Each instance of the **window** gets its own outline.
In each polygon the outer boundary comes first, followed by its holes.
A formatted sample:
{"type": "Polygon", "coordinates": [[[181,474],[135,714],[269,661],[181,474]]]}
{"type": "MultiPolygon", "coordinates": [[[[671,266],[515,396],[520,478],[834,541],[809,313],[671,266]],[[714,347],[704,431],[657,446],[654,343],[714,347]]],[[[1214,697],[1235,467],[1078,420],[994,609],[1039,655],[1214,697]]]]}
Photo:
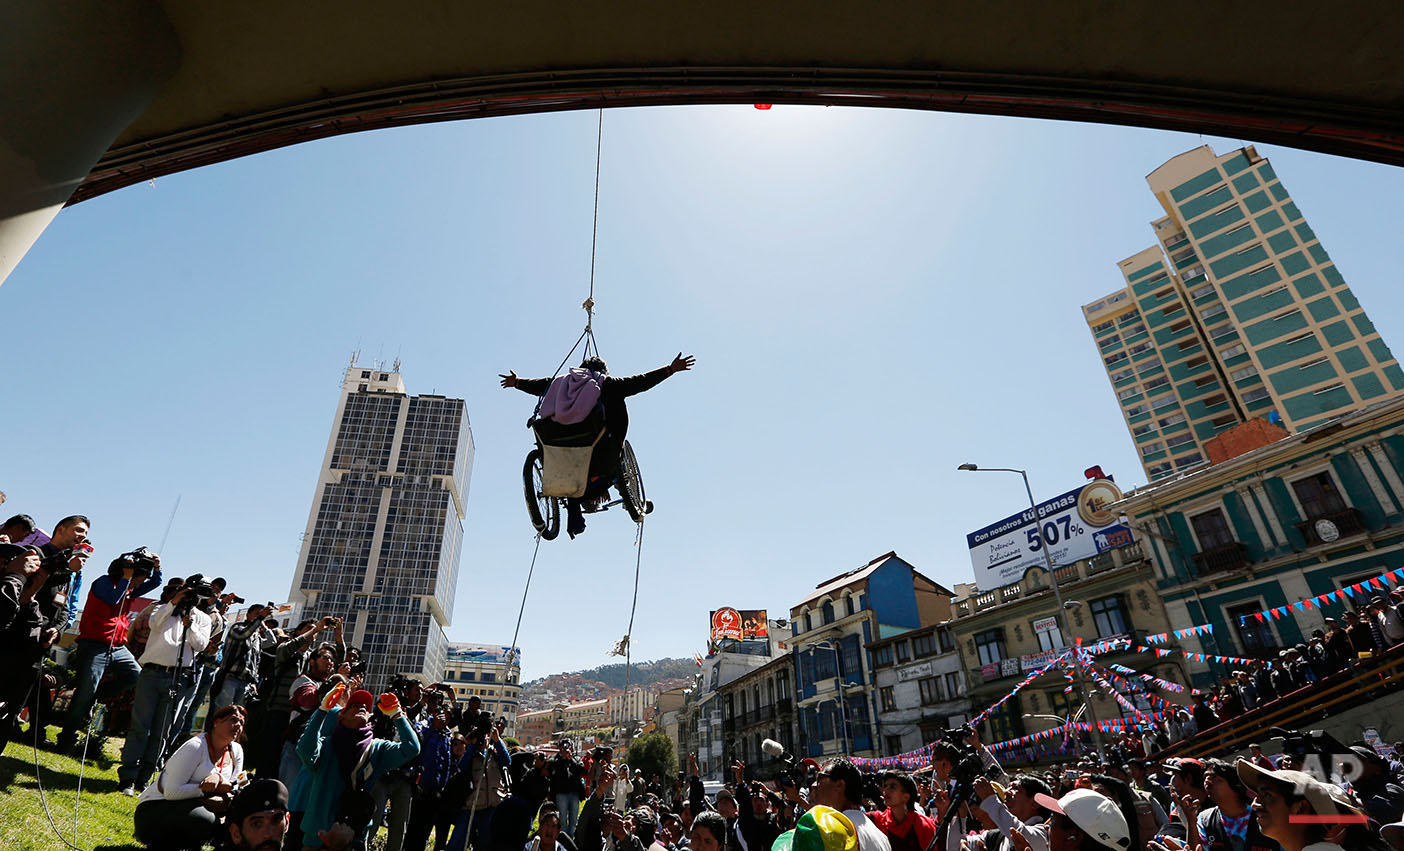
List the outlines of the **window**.
{"type": "Polygon", "coordinates": [[[1114,327],[1114,320],[1109,320],[1092,327],[1094,334],[1099,334],[1114,327]]]}
{"type": "Polygon", "coordinates": [[[1191,298],[1197,299],[1214,292],[1214,285],[1210,282],[1208,282],[1190,291],[1191,298]]]}
{"type": "Polygon", "coordinates": [[[1258,375],[1258,369],[1251,364],[1230,373],[1230,378],[1235,381],[1238,381],[1258,375]]]}
{"type": "Polygon", "coordinates": [[[362,371],[360,377],[363,379],[370,379],[371,375],[370,371],[362,371]]]}
{"type": "Polygon", "coordinates": [[[1253,616],[1263,610],[1264,602],[1255,602],[1231,607],[1225,607],[1224,611],[1230,623],[1235,626],[1240,644],[1244,653],[1259,656],[1265,655],[1276,648],[1278,643],[1271,626],[1271,618],[1260,622],[1253,616]]]}
{"type": "Polygon", "coordinates": [[[944,628],[938,630],[939,642],[939,646],[942,652],[951,652],[955,649],[954,642],[948,630],[944,628]]]}
{"type": "Polygon", "coordinates": [[[1155,399],[1151,401],[1151,407],[1155,410],[1160,410],[1169,406],[1177,404],[1177,398],[1172,394],[1155,399]]]}
{"type": "Polygon", "coordinates": [[[1258,387],[1245,392],[1241,398],[1244,403],[1249,403],[1270,396],[1270,391],[1265,387],[1258,387]]]}
{"type": "Polygon", "coordinates": [[[1201,551],[1205,551],[1229,544],[1234,543],[1234,535],[1222,510],[1215,508],[1211,510],[1189,517],[1201,551]]]}
{"type": "Polygon", "coordinates": [[[1119,596],[1113,596],[1091,601],[1090,608],[1099,638],[1104,638],[1129,633],[1128,620],[1123,603],[1119,596]]]}
{"type": "Polygon", "coordinates": [[[481,675],[481,682],[496,682],[496,674],[492,672],[483,672],[481,675]]]}
{"type": "Polygon", "coordinates": [[[1150,349],[1151,345],[1149,342],[1144,342],[1136,344],[1126,351],[1133,355],[1150,349]]]}
{"type": "Polygon", "coordinates": [[[918,657],[930,656],[936,652],[935,637],[933,632],[913,638],[912,642],[913,646],[913,654],[918,657]]]}
{"type": "Polygon", "coordinates": [[[1197,388],[1202,388],[1214,383],[1216,382],[1213,376],[1204,376],[1194,380],[1194,386],[1197,388]]]}
{"type": "Polygon", "coordinates": [[[1232,345],[1220,351],[1221,358],[1227,359],[1239,356],[1246,353],[1246,348],[1242,343],[1232,345]]]}
{"type": "Polygon", "coordinates": [[[890,666],[893,662],[893,651],[891,645],[876,648],[873,652],[873,664],[877,667],[890,666]]]}
{"type": "Polygon", "coordinates": [[[1168,438],[1166,441],[1167,448],[1172,449],[1176,447],[1181,446],[1194,440],[1194,436],[1189,433],[1181,433],[1168,438]]]}
{"type": "Polygon", "coordinates": [[[1212,407],[1224,403],[1227,397],[1223,394],[1216,394],[1216,395],[1206,398],[1203,402],[1206,408],[1212,407]]]}
{"type": "Polygon", "coordinates": [[[910,647],[907,641],[903,640],[898,642],[894,645],[895,649],[896,658],[898,662],[906,662],[910,660],[911,656],[910,651],[910,647]]]}
{"type": "Polygon", "coordinates": [[[1148,392],[1158,389],[1169,384],[1171,380],[1165,376],[1159,376],[1145,383],[1145,390],[1148,392]]]}
{"type": "Polygon", "coordinates": [[[1103,350],[1121,342],[1121,336],[1118,334],[1114,334],[1104,339],[1099,341],[1099,345],[1103,350]]]}
{"type": "Polygon", "coordinates": [[[833,605],[831,601],[826,601],[822,607],[822,624],[828,624],[833,623],[835,619],[835,614],[833,605]]]}
{"type": "Polygon", "coordinates": [[[1232,414],[1227,414],[1211,420],[1211,424],[1220,429],[1233,425],[1238,421],[1236,415],[1232,414]]]}
{"type": "Polygon", "coordinates": [[[1160,440],[1141,446],[1140,450],[1143,455],[1150,455],[1163,450],[1164,444],[1160,440]]]}
{"type": "Polygon", "coordinates": [[[1347,507],[1329,472],[1323,472],[1318,474],[1291,482],[1292,489],[1301,505],[1305,517],[1310,520],[1342,511],[1347,507]]]}
{"type": "Polygon", "coordinates": [[[813,629],[812,625],[811,616],[809,612],[804,613],[804,631],[809,631],[813,629]]]}
{"type": "Polygon", "coordinates": [[[1132,406],[1126,409],[1126,415],[1129,417],[1135,417],[1147,413],[1148,407],[1143,403],[1132,406]]]}
{"type": "Polygon", "coordinates": [[[880,696],[881,707],[883,711],[891,711],[896,709],[896,706],[893,686],[886,686],[880,688],[879,692],[880,696]]]}
{"type": "Polygon", "coordinates": [[[1118,399],[1123,401],[1142,392],[1140,388],[1133,386],[1118,392],[1118,399]]]}
{"type": "Polygon", "coordinates": [[[979,661],[981,665],[993,664],[1002,661],[1006,656],[1003,630],[999,628],[978,633],[974,637],[979,661]]]}
{"type": "Polygon", "coordinates": [[[1159,358],[1153,357],[1142,361],[1138,367],[1139,374],[1144,375],[1162,366],[1162,362],[1159,358]]]}
{"type": "Polygon", "coordinates": [[[1044,651],[1060,649],[1064,646],[1060,629],[1056,628],[1052,630],[1033,630],[1036,636],[1038,641],[1040,651],[1044,651]]]}
{"type": "Polygon", "coordinates": [[[923,705],[930,705],[939,702],[941,698],[939,691],[939,680],[935,677],[922,678],[919,682],[920,698],[923,705]]]}
{"type": "Polygon", "coordinates": [[[1186,415],[1182,413],[1176,413],[1158,421],[1159,426],[1163,429],[1186,421],[1186,415]]]}
{"type": "Polygon", "coordinates": [[[1129,337],[1139,334],[1145,331],[1146,329],[1144,324],[1139,323],[1135,325],[1127,327],[1124,332],[1129,337]]]}
{"type": "Polygon", "coordinates": [[[1200,314],[1202,320],[1206,321],[1225,313],[1227,308],[1221,303],[1216,303],[1205,308],[1200,314]]]}
{"type": "Polygon", "coordinates": [[[1121,351],[1104,358],[1104,362],[1109,368],[1128,358],[1129,354],[1125,351],[1121,351]]]}
{"type": "Polygon", "coordinates": [[[1192,369],[1204,365],[1208,359],[1207,355],[1199,355],[1185,361],[1185,367],[1188,369],[1192,369]]]}
{"type": "Polygon", "coordinates": [[[1184,319],[1171,324],[1167,330],[1171,333],[1175,333],[1189,327],[1192,322],[1188,319],[1184,319]]]}
{"type": "Polygon", "coordinates": [[[1130,378],[1135,375],[1134,370],[1127,368],[1111,375],[1111,380],[1115,383],[1130,378]]]}
{"type": "Polygon", "coordinates": [[[1203,462],[1203,457],[1198,451],[1189,455],[1179,458],[1175,460],[1175,468],[1182,469],[1203,462]]]}
{"type": "Polygon", "coordinates": [[[1171,259],[1177,266],[1184,261],[1194,257],[1195,253],[1192,247],[1183,250],[1171,255],[1171,259]]]}
{"type": "Polygon", "coordinates": [[[949,672],[944,675],[947,693],[951,699],[955,699],[963,695],[963,684],[959,672],[949,672]]]}
{"type": "Polygon", "coordinates": [[[845,611],[846,615],[850,615],[854,614],[855,606],[854,598],[850,595],[845,597],[845,611]]]}
{"type": "Polygon", "coordinates": [[[379,376],[379,380],[384,381],[388,380],[390,375],[383,373],[382,372],[379,376]]]}
{"type": "Polygon", "coordinates": [[[1149,433],[1153,430],[1153,426],[1149,423],[1144,423],[1133,427],[1132,431],[1133,435],[1138,437],[1149,433]]]}
{"type": "Polygon", "coordinates": [[[1232,334],[1236,333],[1236,329],[1231,323],[1227,323],[1208,330],[1208,334],[1212,339],[1217,340],[1232,334]]]}

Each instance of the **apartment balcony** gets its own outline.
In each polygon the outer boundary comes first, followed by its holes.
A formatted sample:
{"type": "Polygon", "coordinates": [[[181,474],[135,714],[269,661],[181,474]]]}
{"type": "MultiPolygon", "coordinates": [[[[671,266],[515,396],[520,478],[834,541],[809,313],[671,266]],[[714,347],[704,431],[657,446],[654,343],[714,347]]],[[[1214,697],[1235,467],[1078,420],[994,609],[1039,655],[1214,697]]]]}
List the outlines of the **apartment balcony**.
{"type": "Polygon", "coordinates": [[[1296,524],[1296,528],[1309,546],[1325,544],[1340,538],[1348,537],[1365,532],[1366,529],[1358,509],[1348,507],[1341,510],[1324,514],[1296,524]],[[1322,533],[1326,533],[1327,540],[1322,537],[1322,533]]]}
{"type": "Polygon", "coordinates": [[[794,710],[792,699],[786,698],[777,701],[775,705],[775,711],[777,715],[787,715],[792,714],[794,710]]]}
{"type": "Polygon", "coordinates": [[[1236,540],[1193,555],[1191,559],[1195,562],[1197,575],[1202,576],[1228,572],[1240,569],[1251,563],[1245,545],[1236,540]]]}

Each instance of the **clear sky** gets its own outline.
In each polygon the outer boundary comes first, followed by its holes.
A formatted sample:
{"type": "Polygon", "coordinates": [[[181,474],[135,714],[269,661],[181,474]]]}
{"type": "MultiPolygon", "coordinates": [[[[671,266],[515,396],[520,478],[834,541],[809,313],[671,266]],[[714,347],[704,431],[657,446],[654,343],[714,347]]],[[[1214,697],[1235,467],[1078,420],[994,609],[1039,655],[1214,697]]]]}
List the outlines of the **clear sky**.
{"type": "MultiPolygon", "coordinates": [[[[634,658],[688,655],[704,647],[707,611],[724,604],[783,615],[817,583],[892,550],[946,585],[971,579],[964,534],[1021,508],[1019,478],[956,472],[959,462],[1027,468],[1040,499],[1074,487],[1095,463],[1129,487],[1144,479],[1079,308],[1120,286],[1115,262],[1154,243],[1148,222],[1162,214],[1143,177],[1173,155],[1207,142],[1220,153],[1250,141],[1068,123],[847,108],[730,106],[610,110],[604,118],[596,295],[598,340],[614,374],[644,371],[690,351],[699,365],[631,402],[631,436],[655,510],[646,527],[634,658]]],[[[582,330],[588,286],[597,112],[477,120],[361,134],[292,147],[127,188],[62,212],[0,290],[0,362],[9,387],[0,487],[10,496],[1,513],[30,512],[44,526],[73,511],[91,515],[98,569],[122,550],[158,544],[177,496],[181,504],[163,554],[170,572],[222,574],[247,598],[286,599],[348,356],[402,361],[407,389],[466,398],[477,448],[451,639],[509,642],[534,542],[520,488],[531,398],[498,388],[497,372],[548,375],[582,330]]],[[[1260,145],[1389,344],[1404,348],[1404,170],[1260,145]]],[[[520,639],[526,678],[601,664],[627,626],[634,559],[632,522],[615,510],[593,517],[583,538],[543,543],[520,639]]]]}

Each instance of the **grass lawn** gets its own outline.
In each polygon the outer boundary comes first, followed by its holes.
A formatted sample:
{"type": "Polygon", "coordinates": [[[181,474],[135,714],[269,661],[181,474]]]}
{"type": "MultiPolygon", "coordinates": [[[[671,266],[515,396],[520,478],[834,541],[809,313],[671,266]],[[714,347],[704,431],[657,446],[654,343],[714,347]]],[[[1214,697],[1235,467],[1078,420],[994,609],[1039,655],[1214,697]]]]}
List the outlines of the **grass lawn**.
{"type": "Polygon", "coordinates": [[[111,740],[98,757],[90,753],[86,767],[82,771],[81,802],[78,793],[80,761],[39,748],[37,783],[33,739],[23,734],[9,744],[0,760],[0,848],[9,851],[59,851],[69,848],[50,825],[41,799],[40,782],[53,820],[66,839],[86,851],[97,849],[141,849],[132,836],[132,818],[137,800],[117,794],[116,764],[121,740],[111,740]],[[75,843],[75,801],[77,822],[75,843]]]}

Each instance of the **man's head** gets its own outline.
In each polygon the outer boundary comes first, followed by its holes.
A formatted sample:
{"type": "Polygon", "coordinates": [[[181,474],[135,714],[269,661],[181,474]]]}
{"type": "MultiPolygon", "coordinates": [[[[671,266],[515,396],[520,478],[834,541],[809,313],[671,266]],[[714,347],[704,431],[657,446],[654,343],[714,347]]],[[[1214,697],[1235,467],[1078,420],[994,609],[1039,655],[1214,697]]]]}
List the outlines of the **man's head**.
{"type": "Polygon", "coordinates": [[[251,783],[236,795],[230,806],[228,814],[228,830],[233,847],[239,851],[279,851],[289,825],[288,792],[282,783],[275,779],[260,779],[251,783]]]}
{"type": "Polygon", "coordinates": [[[1177,796],[1191,795],[1196,798],[1202,800],[1208,796],[1203,784],[1205,769],[1204,763],[1197,759],[1177,759],[1165,765],[1171,774],[1171,789],[1177,796]]]}
{"type": "Polygon", "coordinates": [[[882,775],[881,789],[883,801],[889,809],[895,812],[904,812],[911,809],[911,802],[916,799],[918,793],[915,782],[910,775],[902,772],[889,771],[882,775]]]}
{"type": "Polygon", "coordinates": [[[306,675],[315,680],[324,680],[334,672],[336,666],[334,649],[329,645],[323,645],[316,648],[309,657],[306,667],[306,675]]]}
{"type": "Polygon", "coordinates": [[[652,845],[657,834],[658,822],[656,815],[651,808],[644,806],[630,811],[630,816],[633,822],[635,835],[646,848],[652,845]]]}
{"type": "Polygon", "coordinates": [[[35,531],[36,525],[32,518],[28,515],[22,514],[17,514],[4,522],[0,527],[0,535],[8,536],[10,543],[17,543],[25,539],[35,531]]]}
{"type": "Polygon", "coordinates": [[[555,809],[543,807],[538,817],[538,834],[544,842],[554,843],[561,833],[561,824],[559,812],[555,809]]]}
{"type": "Polygon", "coordinates": [[[1249,744],[1250,753],[1254,758],[1263,756],[1263,751],[1261,745],[1256,743],[1249,744]]]}
{"type": "Polygon", "coordinates": [[[861,772],[848,759],[840,758],[829,762],[819,774],[811,792],[811,802],[826,805],[840,812],[861,807],[863,781],[861,772]]]}
{"type": "Polygon", "coordinates": [[[581,364],[581,368],[602,374],[608,374],[607,366],[604,360],[597,356],[590,356],[583,359],[581,364]]]}
{"type": "Polygon", "coordinates": [[[482,703],[480,696],[473,695],[468,698],[467,704],[468,710],[475,712],[480,711],[482,703]]]}
{"type": "Polygon", "coordinates": [[[1222,809],[1226,807],[1236,811],[1248,804],[1250,796],[1239,775],[1235,766],[1217,759],[1209,759],[1206,763],[1207,769],[1204,776],[1203,784],[1210,800],[1222,809]]]}
{"type": "Polygon", "coordinates": [[[369,691],[362,689],[352,693],[345,708],[341,711],[338,721],[340,726],[353,729],[363,729],[369,726],[371,721],[371,711],[375,698],[369,691]]]}
{"type": "Polygon", "coordinates": [[[671,846],[675,846],[679,839],[683,836],[684,828],[681,817],[673,813],[668,813],[662,816],[660,828],[664,842],[671,846]]]}
{"type": "Polygon", "coordinates": [[[728,819],[736,817],[739,811],[734,793],[725,788],[718,791],[716,795],[716,810],[724,817],[728,819]]]}
{"type": "Polygon", "coordinates": [[[1124,815],[1112,800],[1090,789],[1075,789],[1059,799],[1040,795],[1037,802],[1052,813],[1049,822],[1049,851],[1126,851],[1130,846],[1130,831],[1124,815]]]}
{"type": "Polygon", "coordinates": [[[930,759],[932,767],[938,779],[943,783],[949,779],[954,766],[960,760],[960,752],[953,744],[943,741],[938,741],[933,744],[930,759]]]}
{"type": "Polygon", "coordinates": [[[1358,814],[1352,807],[1340,805],[1332,794],[1338,791],[1307,773],[1290,770],[1266,770],[1240,758],[1235,766],[1242,782],[1257,793],[1251,809],[1260,831],[1285,847],[1299,847],[1321,841],[1325,838],[1328,825],[1294,817],[1333,816],[1345,813],[1358,814]]]}
{"type": "Polygon", "coordinates": [[[1038,815],[1048,815],[1037,802],[1036,796],[1041,795],[1053,797],[1052,789],[1042,780],[1032,775],[1016,775],[1012,780],[1006,794],[1006,806],[1015,817],[1026,822],[1038,815]]]}
{"type": "Polygon", "coordinates": [[[51,544],[58,549],[66,550],[87,539],[90,524],[88,518],[82,515],[71,515],[62,519],[56,525],[51,537],[51,544]]]}

